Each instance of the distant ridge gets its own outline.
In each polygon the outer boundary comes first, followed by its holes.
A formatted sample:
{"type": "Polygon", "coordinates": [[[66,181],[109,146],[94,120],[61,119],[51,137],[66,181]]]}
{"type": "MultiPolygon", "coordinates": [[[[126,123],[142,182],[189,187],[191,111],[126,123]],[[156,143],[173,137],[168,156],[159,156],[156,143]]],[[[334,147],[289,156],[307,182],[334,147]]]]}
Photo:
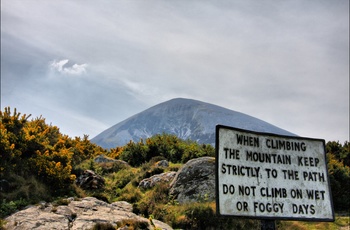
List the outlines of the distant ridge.
{"type": "Polygon", "coordinates": [[[296,136],[296,135],[266,122],[248,115],[211,104],[191,99],[177,98],[156,105],[137,114],[109,128],[90,140],[104,148],[113,148],[117,146],[123,146],[131,140],[135,142],[139,141],[141,138],[145,139],[154,135],[164,133],[173,134],[182,139],[190,139],[200,143],[215,144],[215,126],[219,124],[254,131],[272,133],[291,136],[296,136]]]}

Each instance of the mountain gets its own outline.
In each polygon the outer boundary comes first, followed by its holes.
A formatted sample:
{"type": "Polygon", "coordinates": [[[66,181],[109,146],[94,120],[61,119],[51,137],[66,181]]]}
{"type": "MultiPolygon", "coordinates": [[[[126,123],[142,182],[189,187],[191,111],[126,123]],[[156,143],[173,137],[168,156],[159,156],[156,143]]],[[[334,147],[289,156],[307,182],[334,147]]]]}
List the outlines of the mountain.
{"type": "Polygon", "coordinates": [[[194,140],[200,143],[215,144],[215,128],[217,124],[229,126],[248,130],[294,136],[294,134],[251,116],[215,105],[191,99],[177,98],[156,105],[125,120],[113,126],[94,137],[91,141],[105,148],[113,148],[117,146],[123,146],[131,140],[138,142],[141,138],[145,139],[154,135],[163,133],[174,134],[182,139],[189,139],[194,140]]]}

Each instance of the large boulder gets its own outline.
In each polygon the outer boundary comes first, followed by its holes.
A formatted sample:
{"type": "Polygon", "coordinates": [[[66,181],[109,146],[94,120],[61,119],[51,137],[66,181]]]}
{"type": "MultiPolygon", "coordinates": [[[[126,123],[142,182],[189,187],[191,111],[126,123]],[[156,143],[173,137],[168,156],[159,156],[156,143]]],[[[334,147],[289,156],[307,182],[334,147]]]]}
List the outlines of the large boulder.
{"type": "Polygon", "coordinates": [[[211,157],[202,157],[188,161],[177,173],[170,185],[170,195],[173,195],[176,200],[180,203],[194,202],[206,200],[209,201],[215,200],[215,158],[211,157]]]}
{"type": "Polygon", "coordinates": [[[176,172],[170,171],[172,172],[167,172],[160,174],[154,175],[149,178],[144,179],[140,182],[138,187],[142,189],[147,189],[151,188],[160,183],[167,182],[169,182],[173,180],[176,174],[176,172]]]}
{"type": "Polygon", "coordinates": [[[126,202],[117,202],[109,204],[93,197],[87,197],[79,200],[70,199],[67,205],[54,206],[51,204],[43,203],[35,206],[31,206],[26,209],[13,214],[5,219],[6,223],[4,227],[9,230],[30,229],[44,230],[49,229],[73,230],[84,229],[93,229],[96,224],[99,224],[107,226],[112,226],[116,229],[128,229],[126,225],[142,226],[142,229],[161,229],[168,230],[172,229],[170,226],[154,219],[151,224],[150,220],[139,216],[131,212],[132,208],[132,205],[126,202]]]}

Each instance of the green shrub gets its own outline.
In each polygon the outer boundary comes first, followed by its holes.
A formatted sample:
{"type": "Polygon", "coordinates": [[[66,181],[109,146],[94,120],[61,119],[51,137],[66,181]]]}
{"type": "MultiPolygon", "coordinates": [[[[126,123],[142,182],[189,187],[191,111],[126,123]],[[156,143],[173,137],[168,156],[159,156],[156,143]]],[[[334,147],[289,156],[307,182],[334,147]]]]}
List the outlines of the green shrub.
{"type": "Polygon", "coordinates": [[[131,169],[125,169],[121,170],[117,173],[113,173],[112,176],[113,180],[112,183],[114,188],[124,188],[134,177],[134,171],[131,169]]]}
{"type": "Polygon", "coordinates": [[[7,192],[0,191],[0,196],[2,200],[13,201],[17,201],[19,200],[26,201],[29,203],[33,203],[37,202],[41,200],[51,200],[50,191],[45,184],[41,182],[33,176],[26,177],[20,176],[12,173],[6,177],[9,183],[11,191],[7,192]]]}
{"type": "Polygon", "coordinates": [[[348,211],[350,206],[350,199],[349,195],[350,191],[350,167],[344,163],[350,158],[350,153],[349,142],[345,142],[344,146],[343,146],[337,142],[328,142],[326,146],[327,151],[327,163],[328,171],[332,193],[334,208],[337,211],[348,211]]]}
{"type": "Polygon", "coordinates": [[[135,167],[139,166],[144,163],[147,162],[147,156],[148,148],[142,141],[138,143],[136,143],[132,141],[131,141],[125,146],[124,146],[123,150],[119,157],[122,160],[128,163],[132,166],[135,167]]]}
{"type": "Polygon", "coordinates": [[[3,218],[28,205],[29,204],[28,200],[27,200],[20,198],[21,199],[10,201],[8,201],[4,199],[1,201],[0,210],[0,218],[3,218]]]}
{"type": "Polygon", "coordinates": [[[203,156],[215,156],[215,148],[208,144],[198,144],[197,142],[189,140],[183,140],[173,135],[163,133],[162,135],[158,134],[146,139],[145,142],[142,140],[137,143],[131,141],[126,145],[123,148],[122,152],[117,156],[122,160],[128,162],[131,166],[136,167],[148,162],[152,159],[166,159],[172,162],[180,162],[184,163],[191,159],[196,158],[203,156]]]}
{"type": "MultiPolygon", "coordinates": [[[[8,106],[4,111],[0,111],[0,177],[9,181],[8,175],[14,174],[27,179],[34,176],[40,182],[50,185],[44,193],[48,196],[54,195],[55,196],[65,195],[66,191],[70,188],[76,177],[72,171],[73,168],[84,160],[106,151],[89,141],[86,134],[83,139],[77,137],[73,140],[67,136],[60,133],[58,127],[46,124],[45,120],[42,116],[28,121],[29,116],[25,115],[21,116],[16,110],[12,113],[8,106]]],[[[27,197],[26,193],[22,196],[27,197]]],[[[22,189],[21,191],[26,192],[22,189]]]]}
{"type": "Polygon", "coordinates": [[[135,178],[135,174],[136,174],[138,170],[130,167],[129,168],[121,169],[120,171],[112,173],[105,175],[105,185],[103,191],[102,191],[108,200],[112,201],[114,200],[123,193],[122,189],[127,185],[135,178]]]}

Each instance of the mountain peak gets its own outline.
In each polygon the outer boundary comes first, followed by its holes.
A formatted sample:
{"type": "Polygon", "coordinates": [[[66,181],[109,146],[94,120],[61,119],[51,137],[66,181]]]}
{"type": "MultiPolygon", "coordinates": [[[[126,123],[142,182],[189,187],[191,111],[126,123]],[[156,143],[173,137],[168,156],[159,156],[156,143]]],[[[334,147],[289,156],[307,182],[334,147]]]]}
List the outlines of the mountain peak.
{"type": "Polygon", "coordinates": [[[202,143],[210,144],[214,145],[215,141],[215,128],[217,124],[229,126],[254,131],[272,133],[284,135],[295,136],[294,134],[270,124],[266,122],[248,115],[221,107],[216,105],[196,100],[183,98],[175,98],[149,108],[111,127],[95,137],[91,141],[105,148],[113,148],[117,146],[123,146],[131,140],[136,142],[141,139],[145,139],[154,135],[164,133],[173,134],[182,139],[190,139],[202,143]]]}

